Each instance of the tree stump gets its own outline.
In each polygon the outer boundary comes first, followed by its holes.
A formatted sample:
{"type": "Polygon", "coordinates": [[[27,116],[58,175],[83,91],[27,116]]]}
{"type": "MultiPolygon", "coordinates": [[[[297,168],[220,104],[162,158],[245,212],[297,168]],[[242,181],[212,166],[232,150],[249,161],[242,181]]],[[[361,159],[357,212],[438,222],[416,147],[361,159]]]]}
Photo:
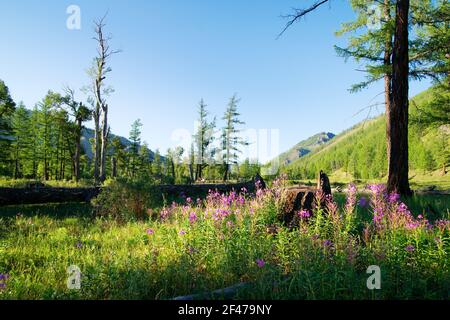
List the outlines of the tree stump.
{"type": "Polygon", "coordinates": [[[299,220],[298,212],[307,211],[312,215],[312,211],[314,207],[315,194],[320,190],[326,196],[331,194],[331,185],[328,177],[322,170],[320,172],[316,188],[304,186],[292,187],[285,189],[285,196],[282,207],[281,220],[286,226],[292,227],[298,224],[299,220]]]}

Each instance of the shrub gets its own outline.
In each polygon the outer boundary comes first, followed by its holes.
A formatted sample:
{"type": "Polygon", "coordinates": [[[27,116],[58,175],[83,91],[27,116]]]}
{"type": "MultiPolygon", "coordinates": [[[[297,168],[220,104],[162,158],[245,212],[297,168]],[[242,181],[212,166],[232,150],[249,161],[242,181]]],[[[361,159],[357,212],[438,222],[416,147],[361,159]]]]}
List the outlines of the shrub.
{"type": "Polygon", "coordinates": [[[121,179],[109,181],[108,186],[104,188],[97,198],[92,201],[96,215],[111,218],[119,221],[142,220],[151,217],[154,211],[150,208],[156,208],[161,201],[161,195],[158,194],[153,181],[146,179],[135,180],[121,179]]]}

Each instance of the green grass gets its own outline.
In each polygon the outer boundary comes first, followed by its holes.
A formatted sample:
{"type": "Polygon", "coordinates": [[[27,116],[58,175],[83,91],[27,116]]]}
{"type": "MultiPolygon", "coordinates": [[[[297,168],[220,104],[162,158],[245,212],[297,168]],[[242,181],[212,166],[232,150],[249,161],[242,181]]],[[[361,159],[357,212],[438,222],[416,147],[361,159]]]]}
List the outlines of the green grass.
{"type": "MultiPolygon", "coordinates": [[[[381,235],[373,234],[372,238],[364,240],[364,228],[372,217],[368,209],[358,208],[355,213],[355,220],[349,234],[343,225],[332,225],[329,221],[317,218],[299,229],[291,230],[277,223],[277,197],[269,194],[259,199],[247,199],[247,204],[229,209],[235,212],[238,208],[241,213],[231,215],[219,224],[211,219],[203,219],[202,214],[219,206],[206,202],[203,207],[175,207],[169,221],[151,220],[120,223],[107,219],[93,218],[89,205],[68,204],[39,206],[27,206],[0,208],[0,273],[10,274],[5,289],[0,290],[0,299],[168,299],[181,295],[203,293],[248,281],[252,286],[237,293],[238,299],[448,299],[450,248],[449,231],[439,232],[393,230],[381,235]],[[382,271],[382,290],[371,291],[366,288],[367,267],[374,264],[380,266],[382,271]],[[77,265],[82,271],[82,287],[80,291],[67,289],[67,267],[77,265]],[[279,229],[276,234],[267,233],[266,226],[276,223],[279,229]],[[191,224],[185,214],[196,212],[199,220],[191,224]],[[322,243],[329,238],[334,244],[333,248],[325,248],[322,243]],[[407,244],[415,246],[415,251],[409,254],[404,248],[407,244]],[[257,258],[265,261],[264,268],[257,267],[257,258]],[[155,234],[146,234],[151,227],[155,234]],[[233,221],[233,228],[225,222],[233,221]],[[187,231],[185,235],[180,234],[181,230],[187,231]]],[[[449,197],[417,196],[408,202],[415,215],[425,212],[428,219],[449,218],[449,197]],[[429,217],[426,207],[430,202],[439,213],[438,217],[429,217]]],[[[344,196],[340,194],[334,196],[342,207],[344,196]]],[[[319,211],[317,217],[324,213],[319,211]]]]}

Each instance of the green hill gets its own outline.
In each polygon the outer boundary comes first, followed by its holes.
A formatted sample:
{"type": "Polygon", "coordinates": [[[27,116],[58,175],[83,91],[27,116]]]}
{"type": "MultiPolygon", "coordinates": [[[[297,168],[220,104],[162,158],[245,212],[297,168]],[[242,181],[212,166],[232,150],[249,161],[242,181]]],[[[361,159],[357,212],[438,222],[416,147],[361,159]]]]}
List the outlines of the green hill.
{"type": "Polygon", "coordinates": [[[332,133],[327,133],[323,132],[315,135],[307,139],[300,142],[293,147],[287,151],[281,154],[278,159],[282,165],[287,165],[295,161],[300,158],[305,156],[315,150],[329,141],[336,136],[332,133]]]}
{"type": "MultiPolygon", "coordinates": [[[[318,171],[323,170],[340,181],[365,180],[382,180],[387,174],[385,116],[383,115],[359,124],[337,136],[333,139],[318,147],[308,154],[288,164],[280,162],[282,172],[287,173],[291,179],[314,179],[318,171]]],[[[449,147],[450,143],[450,125],[448,109],[449,105],[450,94],[443,92],[436,88],[432,88],[414,97],[411,102],[410,119],[409,149],[411,177],[418,176],[440,176],[450,184],[450,176],[444,173],[450,161],[449,147]]]]}

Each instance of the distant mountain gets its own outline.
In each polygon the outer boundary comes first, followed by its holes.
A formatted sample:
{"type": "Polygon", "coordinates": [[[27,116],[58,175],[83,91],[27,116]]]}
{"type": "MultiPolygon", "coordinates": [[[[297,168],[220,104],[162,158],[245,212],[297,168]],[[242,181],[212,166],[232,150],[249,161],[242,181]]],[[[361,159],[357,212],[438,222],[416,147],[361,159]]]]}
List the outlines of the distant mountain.
{"type": "Polygon", "coordinates": [[[279,156],[279,162],[282,166],[287,165],[307,155],[328,142],[336,136],[332,133],[328,133],[322,132],[300,142],[290,149],[279,156]]]}
{"type": "MultiPolygon", "coordinates": [[[[281,156],[285,162],[280,162],[281,172],[287,172],[292,178],[313,179],[321,169],[330,174],[341,175],[355,179],[378,179],[387,176],[386,135],[385,115],[382,115],[358,124],[324,143],[313,144],[315,148],[303,156],[299,156],[304,152],[300,149],[305,142],[302,142],[281,156]],[[296,160],[288,162],[291,158],[296,160]]],[[[436,90],[431,88],[411,99],[409,141],[409,164],[411,172],[428,173],[438,170],[445,172],[450,163],[450,123],[436,122],[434,117],[427,116],[426,110],[437,113],[449,107],[438,103],[436,90]]],[[[306,140],[306,144],[316,141],[316,136],[306,140]]],[[[446,101],[450,101],[450,93],[443,93],[448,97],[446,101]]]]}
{"type": "MultiPolygon", "coordinates": [[[[81,145],[85,153],[89,159],[93,159],[93,150],[92,145],[90,141],[94,138],[94,130],[86,128],[82,131],[81,145]]],[[[121,136],[117,136],[113,134],[110,134],[110,139],[112,139],[116,137],[118,137],[123,145],[127,147],[127,150],[131,145],[132,143],[128,139],[121,136]]],[[[153,160],[154,158],[155,153],[154,152],[150,150],[150,160],[153,160]]],[[[160,158],[163,159],[163,157],[160,158]]]]}

